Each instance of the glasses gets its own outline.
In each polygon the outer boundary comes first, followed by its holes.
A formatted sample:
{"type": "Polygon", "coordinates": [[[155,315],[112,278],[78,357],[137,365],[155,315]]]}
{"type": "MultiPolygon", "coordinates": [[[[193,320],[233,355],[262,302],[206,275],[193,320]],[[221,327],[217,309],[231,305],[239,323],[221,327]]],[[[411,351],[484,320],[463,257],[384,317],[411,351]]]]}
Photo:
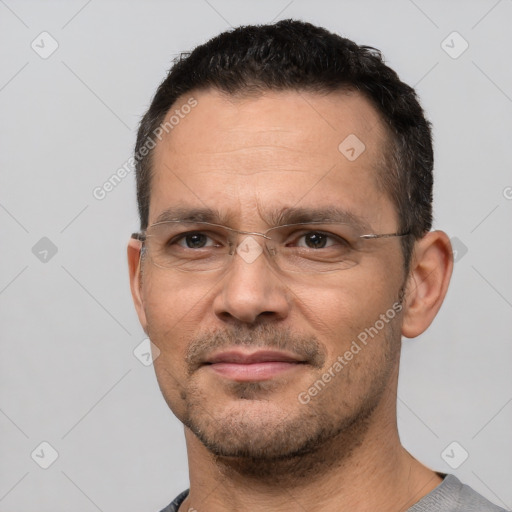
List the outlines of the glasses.
{"type": "Polygon", "coordinates": [[[332,272],[351,268],[358,264],[366,251],[371,249],[367,244],[377,239],[385,239],[406,236],[411,232],[380,234],[361,234],[360,230],[353,225],[334,222],[315,222],[283,225],[271,228],[263,233],[237,230],[224,226],[206,222],[166,221],[153,224],[145,230],[132,234],[132,238],[139,240],[143,243],[141,257],[146,256],[158,267],[186,272],[208,272],[227,268],[235,253],[250,265],[265,252],[276,267],[284,272],[315,273],[332,272]]]}

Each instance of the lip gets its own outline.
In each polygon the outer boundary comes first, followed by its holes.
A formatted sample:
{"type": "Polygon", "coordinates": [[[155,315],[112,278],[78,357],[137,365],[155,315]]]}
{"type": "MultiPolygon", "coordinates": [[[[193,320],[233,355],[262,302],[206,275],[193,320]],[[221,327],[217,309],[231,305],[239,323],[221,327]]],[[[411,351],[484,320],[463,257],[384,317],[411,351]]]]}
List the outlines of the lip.
{"type": "Polygon", "coordinates": [[[254,381],[267,380],[289,371],[295,370],[301,367],[307,362],[288,352],[265,350],[261,350],[250,353],[237,350],[232,350],[215,354],[206,361],[203,366],[219,375],[232,380],[239,381],[254,381]]]}

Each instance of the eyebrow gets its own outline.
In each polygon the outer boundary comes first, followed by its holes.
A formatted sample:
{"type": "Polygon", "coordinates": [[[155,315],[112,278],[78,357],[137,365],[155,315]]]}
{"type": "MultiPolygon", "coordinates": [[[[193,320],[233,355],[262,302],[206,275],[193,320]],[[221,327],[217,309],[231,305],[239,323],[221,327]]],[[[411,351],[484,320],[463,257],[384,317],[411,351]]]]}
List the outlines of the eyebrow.
{"type": "MultiPolygon", "coordinates": [[[[370,224],[361,217],[345,209],[332,205],[314,208],[298,207],[285,207],[267,212],[263,217],[269,226],[273,227],[288,224],[294,224],[316,222],[336,222],[349,224],[364,231],[372,232],[370,224]]],[[[227,213],[223,213],[218,210],[206,207],[196,208],[190,207],[177,206],[168,208],[160,213],[154,223],[170,221],[195,222],[205,222],[228,226],[236,219],[236,215],[227,213]]]]}
{"type": "Polygon", "coordinates": [[[155,222],[156,223],[170,221],[195,222],[206,222],[220,224],[229,224],[230,220],[231,220],[229,215],[223,214],[220,211],[205,207],[203,208],[194,208],[177,206],[168,208],[159,214],[155,222]]]}

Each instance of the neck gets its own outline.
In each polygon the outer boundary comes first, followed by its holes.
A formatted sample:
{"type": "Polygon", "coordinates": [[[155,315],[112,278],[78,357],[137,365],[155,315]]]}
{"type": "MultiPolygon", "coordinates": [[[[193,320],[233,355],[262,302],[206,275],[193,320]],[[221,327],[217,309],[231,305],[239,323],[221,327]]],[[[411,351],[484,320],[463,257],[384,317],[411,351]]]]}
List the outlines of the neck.
{"type": "Polygon", "coordinates": [[[223,512],[235,510],[242,512],[261,512],[265,511],[288,512],[300,510],[344,511],[357,512],[376,510],[383,512],[405,511],[433,489],[442,481],[440,477],[413,458],[400,444],[396,421],[396,404],[394,393],[387,394],[371,415],[361,423],[351,426],[336,437],[314,451],[284,460],[255,460],[214,457],[202,444],[192,432],[186,429],[186,435],[190,473],[190,494],[180,510],[207,510],[211,512],[223,512]]]}

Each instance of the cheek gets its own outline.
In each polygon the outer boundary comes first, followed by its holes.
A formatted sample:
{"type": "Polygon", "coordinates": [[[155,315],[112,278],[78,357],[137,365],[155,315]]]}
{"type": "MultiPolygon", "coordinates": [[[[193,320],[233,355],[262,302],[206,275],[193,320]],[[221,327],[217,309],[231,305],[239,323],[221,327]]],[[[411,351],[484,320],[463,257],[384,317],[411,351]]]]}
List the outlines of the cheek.
{"type": "Polygon", "coordinates": [[[342,409],[351,410],[364,401],[364,397],[378,394],[389,378],[390,373],[399,359],[400,345],[399,313],[393,307],[397,299],[389,290],[389,283],[374,283],[370,288],[369,283],[356,287],[350,287],[345,283],[340,283],[339,289],[323,289],[321,297],[315,298],[314,304],[310,301],[302,311],[308,310],[309,319],[308,324],[324,330],[316,332],[328,352],[325,365],[319,372],[319,378],[328,373],[330,383],[327,392],[322,400],[331,401],[342,409]]]}
{"type": "Polygon", "coordinates": [[[154,362],[154,368],[160,390],[168,406],[178,418],[182,417],[186,408],[185,402],[187,394],[186,391],[188,387],[188,378],[186,374],[182,372],[182,368],[178,367],[180,358],[175,355],[163,352],[154,362]]]}
{"type": "Polygon", "coordinates": [[[175,276],[162,270],[149,267],[144,278],[142,288],[143,303],[148,320],[152,322],[154,327],[164,328],[168,330],[174,328],[178,329],[196,320],[196,318],[208,297],[208,293],[212,286],[207,286],[198,280],[197,276],[182,274],[175,276]]]}
{"type": "Polygon", "coordinates": [[[175,415],[181,417],[184,410],[184,400],[188,379],[185,357],[188,344],[195,334],[200,323],[194,318],[196,305],[199,299],[194,291],[198,287],[188,287],[183,290],[177,289],[175,284],[167,277],[153,275],[151,282],[148,278],[145,288],[145,299],[144,304],[147,321],[147,331],[150,338],[160,351],[159,355],[154,361],[154,368],[159,387],[166,402],[175,415]]]}
{"type": "Polygon", "coordinates": [[[186,374],[186,369],[184,360],[187,346],[190,341],[197,333],[205,316],[204,306],[208,290],[203,287],[190,284],[187,279],[176,280],[160,272],[153,271],[147,275],[143,287],[143,300],[147,323],[147,329],[150,340],[160,349],[160,354],[155,363],[155,369],[159,378],[165,376],[161,373],[167,369],[178,379],[183,379],[186,374]]]}
{"type": "MultiPolygon", "coordinates": [[[[294,290],[298,325],[304,325],[324,343],[328,351],[328,360],[332,361],[349,350],[354,340],[370,341],[382,339],[385,328],[389,328],[392,320],[396,321],[397,312],[393,307],[398,297],[398,283],[391,274],[382,272],[379,278],[368,278],[368,274],[374,276],[379,274],[354,268],[327,279],[325,284],[319,285],[316,290],[310,286],[304,286],[294,290]],[[385,319],[381,321],[381,315],[385,315],[385,319]]],[[[357,357],[362,360],[372,356],[366,350],[357,357]]],[[[372,350],[385,349],[378,343],[373,343],[372,350]]]]}

